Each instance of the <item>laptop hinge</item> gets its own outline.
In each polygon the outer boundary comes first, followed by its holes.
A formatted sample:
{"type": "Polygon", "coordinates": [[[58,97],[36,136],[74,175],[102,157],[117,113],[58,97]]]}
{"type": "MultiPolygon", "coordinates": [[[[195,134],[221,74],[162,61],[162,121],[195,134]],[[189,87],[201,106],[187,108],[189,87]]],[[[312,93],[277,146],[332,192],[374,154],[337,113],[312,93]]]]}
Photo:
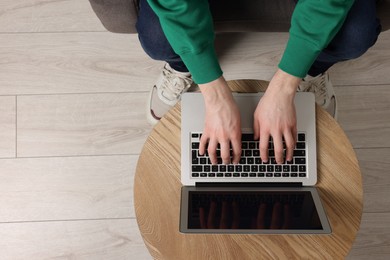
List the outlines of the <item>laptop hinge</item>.
{"type": "Polygon", "coordinates": [[[278,183],[272,182],[255,182],[245,183],[239,182],[241,183],[233,182],[198,182],[194,185],[197,187],[301,187],[303,186],[301,182],[276,182],[278,183]]]}

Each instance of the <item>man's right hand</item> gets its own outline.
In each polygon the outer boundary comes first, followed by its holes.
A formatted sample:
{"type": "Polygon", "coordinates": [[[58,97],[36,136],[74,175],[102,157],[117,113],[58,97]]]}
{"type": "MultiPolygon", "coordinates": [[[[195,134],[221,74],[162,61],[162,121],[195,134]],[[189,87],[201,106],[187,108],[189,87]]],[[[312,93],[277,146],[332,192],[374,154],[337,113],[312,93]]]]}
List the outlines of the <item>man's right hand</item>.
{"type": "Polygon", "coordinates": [[[220,144],[221,156],[223,164],[238,163],[241,155],[241,128],[240,113],[237,105],[234,100],[231,92],[224,78],[221,77],[213,81],[205,84],[198,84],[204,97],[206,111],[205,112],[205,124],[203,133],[200,142],[199,152],[202,156],[205,152],[208,143],[208,151],[210,159],[213,165],[217,163],[217,154],[216,152],[218,144],[220,144]],[[233,158],[231,162],[230,147],[232,147],[233,153],[233,158]]]}

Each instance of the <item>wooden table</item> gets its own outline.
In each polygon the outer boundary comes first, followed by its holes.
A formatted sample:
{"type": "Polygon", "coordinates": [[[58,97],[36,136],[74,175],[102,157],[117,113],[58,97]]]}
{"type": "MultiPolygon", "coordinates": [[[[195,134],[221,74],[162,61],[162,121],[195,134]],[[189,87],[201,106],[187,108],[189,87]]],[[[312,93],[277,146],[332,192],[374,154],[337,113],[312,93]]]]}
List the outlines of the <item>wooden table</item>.
{"type": "MultiPolygon", "coordinates": [[[[318,176],[317,187],[333,232],[329,235],[279,235],[203,234],[183,234],[179,232],[180,200],[181,183],[180,178],[180,128],[181,124],[180,103],[156,125],[146,142],[140,156],[136,170],[134,192],[136,217],[144,241],[151,255],[156,259],[292,259],[343,259],[348,254],[359,228],[362,212],[362,204],[363,196],[361,175],[357,160],[353,149],[345,134],[336,121],[321,108],[316,108],[317,124],[318,176]]],[[[265,90],[267,82],[251,80],[229,81],[229,86],[233,91],[246,92],[256,92],[265,90]]]]}

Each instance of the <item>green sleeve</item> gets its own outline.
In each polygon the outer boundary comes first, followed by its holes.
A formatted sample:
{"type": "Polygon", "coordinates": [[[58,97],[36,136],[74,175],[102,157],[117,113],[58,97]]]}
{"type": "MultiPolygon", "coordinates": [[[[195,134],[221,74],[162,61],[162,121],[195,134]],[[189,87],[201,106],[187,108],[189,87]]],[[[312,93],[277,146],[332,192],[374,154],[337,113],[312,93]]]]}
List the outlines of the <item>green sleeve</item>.
{"type": "Polygon", "coordinates": [[[199,84],[210,82],[220,77],[222,73],[216,54],[214,46],[214,33],[212,17],[209,8],[208,0],[148,0],[148,2],[159,18],[163,30],[174,51],[180,56],[192,75],[195,82],[199,84]]]}
{"type": "Polygon", "coordinates": [[[291,22],[290,34],[285,51],[279,64],[280,69],[294,76],[304,78],[313,63],[321,51],[326,47],[336,34],[342,25],[354,1],[355,0],[299,0],[293,14],[291,22]]]}

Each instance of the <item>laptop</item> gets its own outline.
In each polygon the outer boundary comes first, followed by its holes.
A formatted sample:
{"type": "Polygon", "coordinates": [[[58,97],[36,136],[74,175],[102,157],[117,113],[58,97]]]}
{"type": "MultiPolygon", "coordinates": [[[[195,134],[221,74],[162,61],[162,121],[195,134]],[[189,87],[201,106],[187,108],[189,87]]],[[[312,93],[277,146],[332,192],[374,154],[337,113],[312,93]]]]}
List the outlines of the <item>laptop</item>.
{"type": "MultiPolygon", "coordinates": [[[[180,231],[184,233],[218,233],[261,234],[328,234],[332,232],[315,185],[317,181],[316,127],[315,120],[315,101],[314,94],[298,92],[295,97],[298,135],[293,160],[280,165],[275,162],[272,137],[269,142],[269,162],[262,162],[259,153],[259,140],[253,140],[253,114],[263,93],[233,93],[234,98],[240,110],[242,134],[242,154],[239,164],[222,165],[220,157],[218,165],[212,165],[207,153],[203,155],[199,154],[199,141],[203,131],[205,110],[204,102],[202,94],[198,92],[190,92],[182,94],[181,111],[181,180],[182,184],[180,218],[180,231]]],[[[217,149],[217,157],[221,153],[217,149]]]]}

